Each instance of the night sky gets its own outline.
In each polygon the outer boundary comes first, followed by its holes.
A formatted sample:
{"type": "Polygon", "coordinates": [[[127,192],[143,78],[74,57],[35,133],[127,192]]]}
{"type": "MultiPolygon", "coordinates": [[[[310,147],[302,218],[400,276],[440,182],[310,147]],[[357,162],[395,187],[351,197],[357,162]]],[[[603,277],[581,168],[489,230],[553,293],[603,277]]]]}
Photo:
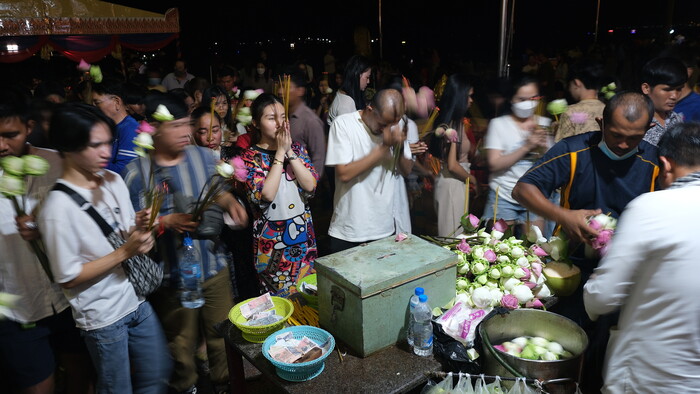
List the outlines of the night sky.
{"type": "MultiPolygon", "coordinates": [[[[173,6],[180,10],[181,29],[180,48],[185,56],[195,62],[209,58],[216,52],[225,57],[236,56],[256,56],[260,48],[249,43],[268,40],[281,46],[281,40],[304,37],[333,39],[337,58],[352,55],[353,30],[358,26],[366,26],[373,37],[378,38],[378,0],[320,1],[316,0],[298,1],[249,0],[243,1],[180,0],[162,1],[121,0],[111,2],[162,13],[173,6]]],[[[384,44],[384,56],[390,60],[408,53],[435,48],[455,57],[497,59],[500,0],[433,0],[421,2],[393,0],[382,0],[384,44]]],[[[550,52],[554,49],[570,47],[575,44],[588,45],[593,41],[597,0],[516,0],[515,20],[514,53],[520,53],[526,48],[550,52]]],[[[600,38],[605,39],[613,36],[606,31],[611,28],[626,28],[615,33],[619,38],[629,34],[629,29],[636,27],[641,34],[644,26],[666,26],[670,19],[676,24],[700,23],[700,0],[601,0],[600,21],[600,38]]],[[[307,43],[305,48],[321,57],[329,44],[307,43]]],[[[301,53],[305,46],[297,44],[297,52],[301,53]]]]}

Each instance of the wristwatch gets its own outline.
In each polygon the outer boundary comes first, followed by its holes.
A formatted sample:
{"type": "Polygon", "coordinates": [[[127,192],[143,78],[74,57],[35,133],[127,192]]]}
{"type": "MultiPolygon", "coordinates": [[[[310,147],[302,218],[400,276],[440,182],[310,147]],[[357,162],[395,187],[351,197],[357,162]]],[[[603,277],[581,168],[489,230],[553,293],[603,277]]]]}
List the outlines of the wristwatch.
{"type": "Polygon", "coordinates": [[[293,153],[292,155],[286,155],[287,159],[289,160],[293,160],[298,158],[298,156],[297,155],[293,153]]]}

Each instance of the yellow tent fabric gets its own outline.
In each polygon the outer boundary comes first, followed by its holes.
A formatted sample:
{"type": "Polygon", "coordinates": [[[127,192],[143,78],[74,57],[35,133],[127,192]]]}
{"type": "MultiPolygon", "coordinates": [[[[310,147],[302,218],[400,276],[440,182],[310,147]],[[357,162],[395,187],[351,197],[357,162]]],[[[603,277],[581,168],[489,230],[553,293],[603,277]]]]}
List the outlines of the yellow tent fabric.
{"type": "Polygon", "coordinates": [[[72,35],[104,34],[179,33],[179,18],[177,9],[169,9],[165,15],[95,0],[19,0],[9,1],[5,0],[0,3],[0,36],[72,35]]]}

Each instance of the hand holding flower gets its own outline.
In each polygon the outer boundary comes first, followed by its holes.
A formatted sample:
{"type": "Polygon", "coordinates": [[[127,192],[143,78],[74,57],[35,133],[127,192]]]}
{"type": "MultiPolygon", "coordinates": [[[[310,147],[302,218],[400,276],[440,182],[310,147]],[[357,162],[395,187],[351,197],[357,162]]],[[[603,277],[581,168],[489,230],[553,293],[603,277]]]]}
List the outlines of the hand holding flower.
{"type": "Polygon", "coordinates": [[[26,241],[31,241],[35,240],[40,239],[40,233],[36,225],[36,218],[32,215],[20,215],[15,218],[19,234],[26,241]]]}
{"type": "Polygon", "coordinates": [[[588,217],[595,215],[600,214],[602,210],[599,209],[595,210],[561,210],[559,217],[557,221],[565,232],[573,242],[584,243],[590,244],[592,238],[597,236],[599,233],[588,224],[588,217]]]}

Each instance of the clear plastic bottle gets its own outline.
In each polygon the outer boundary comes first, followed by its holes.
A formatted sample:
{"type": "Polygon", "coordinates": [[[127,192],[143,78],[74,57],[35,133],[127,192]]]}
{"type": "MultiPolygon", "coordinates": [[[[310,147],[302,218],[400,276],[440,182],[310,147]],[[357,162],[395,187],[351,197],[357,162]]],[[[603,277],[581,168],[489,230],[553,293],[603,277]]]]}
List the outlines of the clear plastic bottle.
{"type": "Polygon", "coordinates": [[[181,304],[187,308],[200,308],[205,302],[202,291],[203,275],[200,255],[197,249],[193,245],[192,237],[186,236],[183,242],[183,247],[179,255],[180,283],[180,296],[181,304]]]}
{"type": "Polygon", "coordinates": [[[415,307],[419,302],[419,296],[424,293],[424,289],[421,287],[416,287],[414,291],[414,295],[411,296],[409,303],[409,317],[407,327],[407,340],[409,345],[412,346],[413,344],[412,328],[413,314],[415,307]]]}
{"type": "Polygon", "coordinates": [[[431,356],[433,349],[433,340],[432,313],[430,306],[427,302],[428,296],[424,294],[419,296],[419,302],[415,307],[412,318],[413,330],[413,351],[416,355],[423,356],[431,356]]]}

